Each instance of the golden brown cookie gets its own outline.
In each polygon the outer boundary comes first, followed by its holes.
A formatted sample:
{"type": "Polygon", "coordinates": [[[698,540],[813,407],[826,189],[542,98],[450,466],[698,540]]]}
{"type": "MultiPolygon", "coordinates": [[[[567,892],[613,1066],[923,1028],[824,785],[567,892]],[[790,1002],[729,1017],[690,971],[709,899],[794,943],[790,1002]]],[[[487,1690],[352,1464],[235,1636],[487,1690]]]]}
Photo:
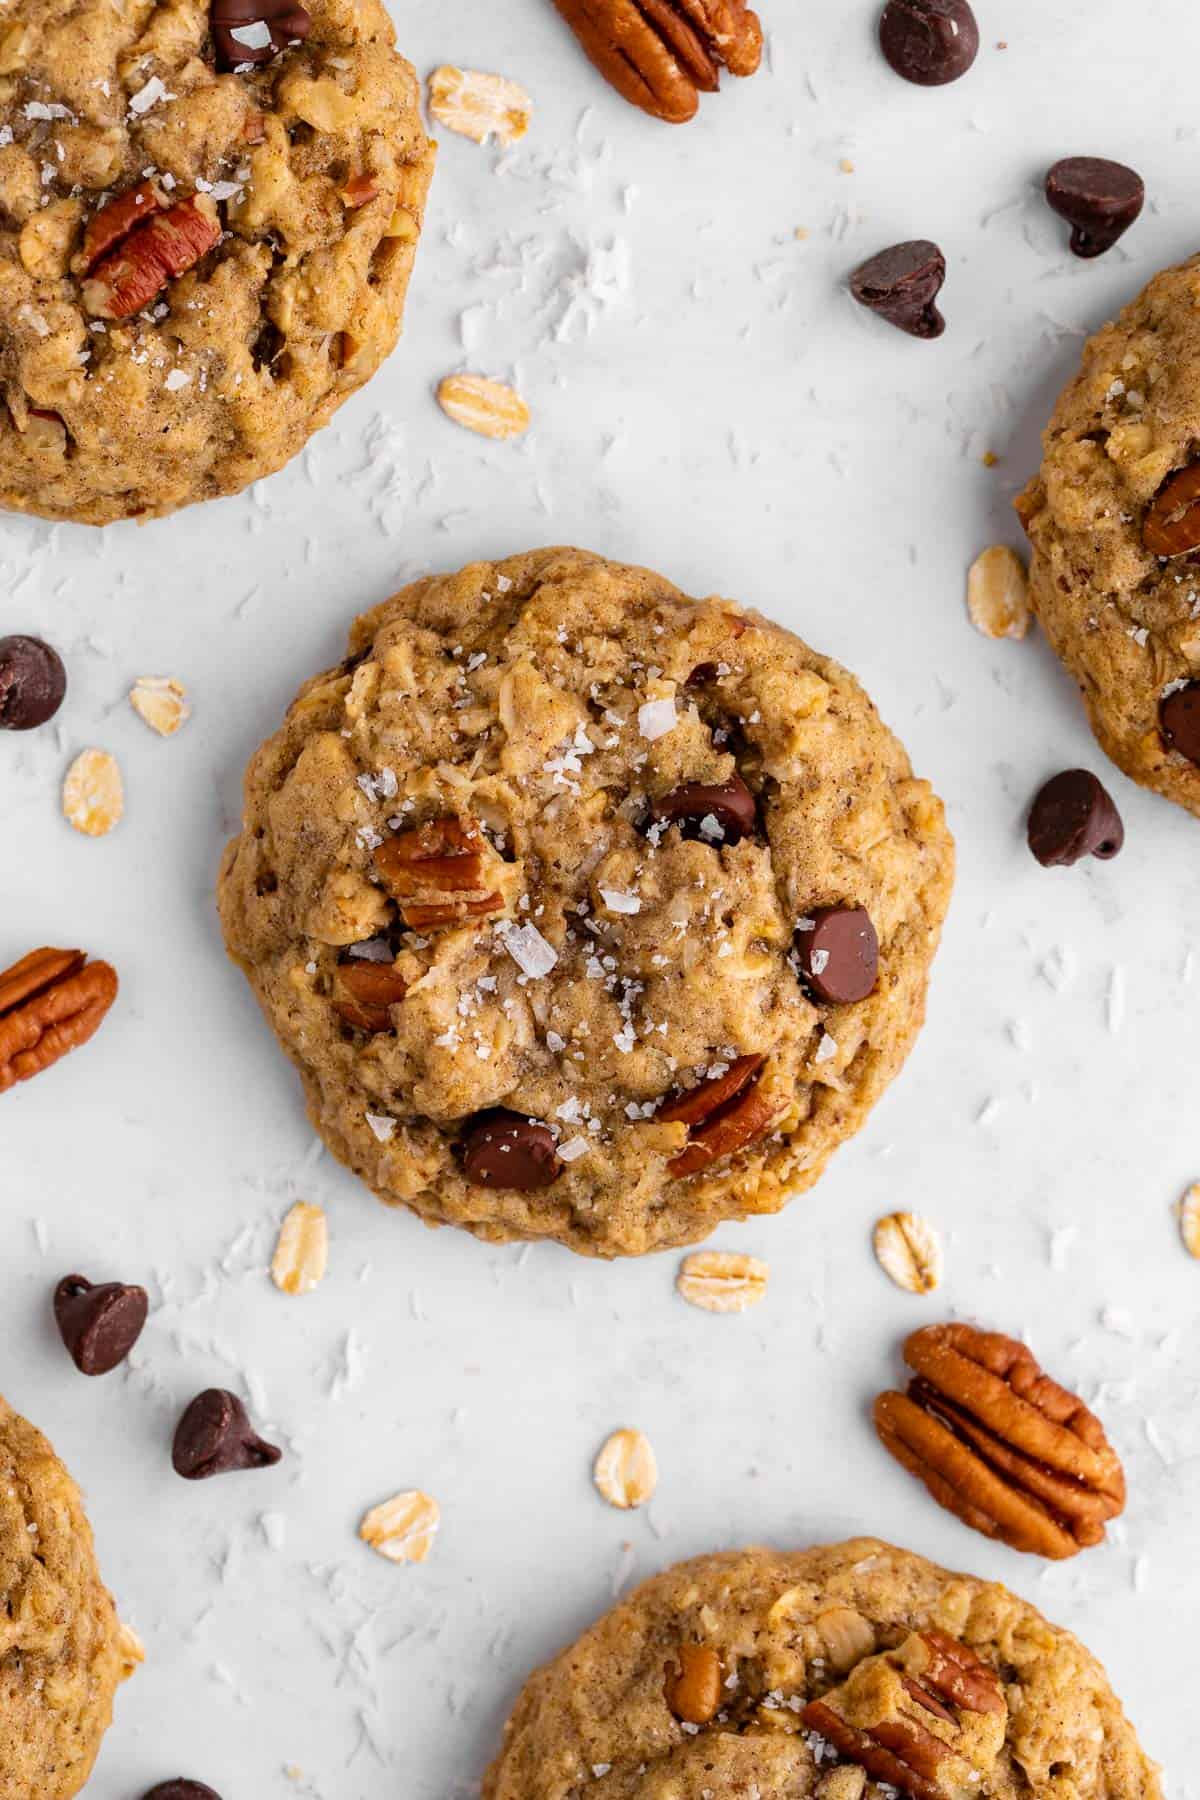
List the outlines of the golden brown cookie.
{"type": "Polygon", "coordinates": [[[111,1718],[113,1693],[127,1671],[114,1607],[97,1571],[92,1537],[78,1489],[44,1437],[0,1399],[0,1800],[70,1800],[86,1783],[111,1718]]]}
{"type": "Polygon", "coordinates": [[[101,0],[28,0],[0,25],[0,506],[93,524],[157,514],[241,488],[284,465],[388,356],[399,333],[434,158],[421,123],[415,72],[394,50],[394,29],[380,0],[270,0],[187,0],[114,7],[101,0]]]}
{"type": "Polygon", "coordinates": [[[954,1574],[875,1539],[860,1540],[789,1554],[753,1549],[699,1558],[653,1578],[529,1681],[506,1728],[503,1746],[482,1787],[487,1800],[708,1800],[876,1800],[898,1793],[927,1800],[1160,1800],[1159,1775],[1141,1750],[1100,1665],[1078,1641],[1000,1585],[954,1574]]]}
{"type": "Polygon", "coordinates": [[[226,855],[219,892],[227,942],[305,1083],[312,1120],[330,1148],[386,1200],[492,1240],[551,1237],[592,1255],[634,1254],[701,1239],[722,1219],[775,1210],[816,1179],[832,1151],[861,1124],[914,1042],[952,878],[952,846],[939,803],[851,675],[779,628],[725,600],[692,601],[661,577],[574,550],[548,550],[419,582],[355,622],[347,662],[310,682],[247,772],[243,833],[226,855]]]}
{"type": "Polygon", "coordinates": [[[1157,275],[1137,299],[1086,344],[1081,370],[1061,396],[1045,435],[1043,468],[1017,503],[1033,547],[1030,596],[1050,643],[1078,683],[1096,736],[1107,753],[1132,778],[1200,815],[1200,508],[1193,503],[1200,492],[1200,262],[1200,257],[1157,275]]]}

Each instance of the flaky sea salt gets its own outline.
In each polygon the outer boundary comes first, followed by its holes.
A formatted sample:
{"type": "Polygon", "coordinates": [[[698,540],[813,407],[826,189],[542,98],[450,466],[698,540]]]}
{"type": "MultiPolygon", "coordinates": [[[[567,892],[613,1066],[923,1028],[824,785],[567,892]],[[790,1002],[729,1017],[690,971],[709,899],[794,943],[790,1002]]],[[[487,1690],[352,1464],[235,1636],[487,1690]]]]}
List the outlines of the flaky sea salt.
{"type": "Polygon", "coordinates": [[[267,49],[272,43],[270,27],[265,20],[257,20],[242,26],[235,26],[230,29],[230,36],[240,45],[249,50],[267,49]]]}
{"type": "Polygon", "coordinates": [[[131,96],[129,102],[129,110],[139,116],[147,112],[162,99],[171,97],[161,79],[153,75],[139,91],[131,96]]]}
{"type": "Polygon", "coordinates": [[[601,896],[609,910],[617,914],[636,915],[641,911],[641,902],[638,897],[623,891],[607,888],[600,888],[601,896]]]}
{"type": "Polygon", "coordinates": [[[365,1116],[367,1124],[379,1142],[386,1143],[390,1141],[394,1135],[396,1128],[396,1121],[388,1117],[367,1112],[365,1116]]]}
{"type": "Polygon", "coordinates": [[[537,979],[545,976],[557,965],[558,954],[534,925],[527,924],[522,926],[509,929],[504,935],[503,940],[506,950],[527,977],[537,979]]]}
{"type": "Polygon", "coordinates": [[[585,1154],[589,1147],[588,1140],[582,1136],[577,1136],[558,1146],[558,1156],[560,1160],[569,1164],[585,1154]]]}
{"type": "Polygon", "coordinates": [[[674,697],[642,703],[638,710],[638,722],[640,734],[649,741],[654,741],[667,734],[675,727],[677,720],[674,697]]]}

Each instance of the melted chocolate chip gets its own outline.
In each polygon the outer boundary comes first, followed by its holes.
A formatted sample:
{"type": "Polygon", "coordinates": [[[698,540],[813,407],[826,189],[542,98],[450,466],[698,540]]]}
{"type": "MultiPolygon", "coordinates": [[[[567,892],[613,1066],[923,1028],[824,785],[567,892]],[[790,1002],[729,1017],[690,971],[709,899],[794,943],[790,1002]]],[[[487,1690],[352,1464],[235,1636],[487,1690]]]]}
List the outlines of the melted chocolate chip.
{"type": "Polygon", "coordinates": [[[184,1778],[174,1778],[158,1784],[143,1796],[143,1800],[221,1800],[220,1796],[210,1787],[203,1783],[184,1778]]]}
{"type": "Polygon", "coordinates": [[[1200,765],[1200,681],[1190,681],[1162,700],[1159,714],[1160,730],[1165,743],[1195,764],[1200,765]]]}
{"type": "Polygon", "coordinates": [[[1141,214],[1146,193],[1142,179],[1133,169],[1114,161],[1092,157],[1070,157],[1055,163],[1046,176],[1045,191],[1049,206],[1072,226],[1070,248],[1078,258],[1095,258],[1110,249],[1141,214]]]}
{"type": "Polygon", "coordinates": [[[552,1185],[562,1171],[553,1134],[546,1125],[506,1109],[496,1109],[478,1116],[466,1129],[462,1141],[464,1174],[470,1183],[488,1188],[531,1192],[552,1185]]]}
{"type": "Polygon", "coordinates": [[[714,844],[735,844],[755,830],[757,822],[757,808],[754,794],[740,777],[736,776],[719,786],[687,782],[654,802],[650,810],[653,823],[677,824],[685,836],[714,844]]]}
{"type": "Polygon", "coordinates": [[[279,1448],[266,1442],[254,1431],[242,1402],[237,1396],[225,1390],[210,1389],[199,1394],[187,1407],[178,1424],[173,1445],[173,1465],[177,1473],[189,1480],[203,1479],[224,1473],[266,1467],[279,1462],[282,1453],[279,1448]]]}
{"type": "Polygon", "coordinates": [[[1105,861],[1117,855],[1124,844],[1124,828],[1114,802],[1099,780],[1087,770],[1075,769],[1060,773],[1044,784],[1035,798],[1029,814],[1027,833],[1030,851],[1042,866],[1071,866],[1089,854],[1105,861]]]}
{"type": "Polygon", "coordinates": [[[891,68],[904,79],[921,86],[947,85],[965,75],[976,59],[980,41],[977,21],[967,0],[887,0],[880,19],[879,34],[881,49],[891,68]]]}
{"type": "Polygon", "coordinates": [[[870,996],[877,983],[879,947],[876,931],[865,908],[831,907],[818,910],[797,928],[794,941],[802,975],[812,998],[831,1005],[853,1004],[870,996]]]}
{"type": "Polygon", "coordinates": [[[850,277],[850,292],[859,303],[905,333],[923,339],[935,339],[945,331],[945,321],[935,302],[945,281],[946,267],[944,256],[936,244],[927,240],[913,240],[887,248],[857,268],[850,277]]]}
{"type": "Polygon", "coordinates": [[[246,65],[267,63],[290,44],[308,37],[312,23],[309,13],[293,0],[212,0],[210,19],[219,68],[227,71],[246,65]],[[233,35],[235,31],[250,36],[250,43],[233,35]],[[266,31],[267,41],[257,42],[266,31]]]}
{"type": "Polygon", "coordinates": [[[15,635],[0,638],[0,729],[23,731],[33,729],[46,723],[58,712],[65,695],[67,680],[65,668],[57,652],[41,640],[30,636],[15,635]]]}
{"type": "Polygon", "coordinates": [[[55,1317],[62,1340],[79,1370],[90,1377],[108,1373],[122,1362],[138,1340],[148,1315],[148,1295],[143,1287],[119,1283],[95,1284],[77,1273],[60,1280],[52,1299],[55,1317]]]}

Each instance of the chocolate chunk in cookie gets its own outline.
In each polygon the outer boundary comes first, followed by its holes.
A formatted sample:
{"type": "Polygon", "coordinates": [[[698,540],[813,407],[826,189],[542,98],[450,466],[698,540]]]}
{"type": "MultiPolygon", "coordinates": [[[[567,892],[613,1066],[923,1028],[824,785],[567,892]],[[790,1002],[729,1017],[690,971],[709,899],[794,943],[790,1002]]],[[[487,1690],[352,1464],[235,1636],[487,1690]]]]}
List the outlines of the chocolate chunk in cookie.
{"type": "Polygon", "coordinates": [[[692,782],[683,784],[655,801],[651,809],[651,818],[655,824],[676,824],[688,836],[716,844],[735,844],[754,831],[757,820],[756,802],[753,794],[741,777],[733,776],[725,783],[714,785],[692,782]]]}
{"type": "Polygon", "coordinates": [[[463,1136],[462,1151],[464,1173],[468,1181],[478,1186],[519,1191],[532,1191],[551,1186],[558,1178],[564,1166],[559,1159],[554,1135],[545,1124],[503,1109],[496,1109],[470,1122],[463,1136]]]}
{"type": "Polygon", "coordinates": [[[1165,743],[1191,762],[1200,765],[1200,681],[1189,681],[1165,697],[1159,708],[1160,730],[1165,743]]]}
{"type": "Polygon", "coordinates": [[[1097,777],[1085,769],[1063,771],[1044,784],[1034,799],[1028,818],[1027,837],[1032,855],[1044,866],[1069,866],[1090,855],[1104,861],[1116,856],[1124,845],[1124,827],[1114,802],[1097,777]]]}
{"type": "Polygon", "coordinates": [[[859,303],[908,335],[927,340],[939,337],[945,331],[945,320],[935,303],[945,281],[946,263],[939,246],[927,240],[915,240],[895,245],[881,252],[857,268],[850,277],[850,292],[859,303]]]}
{"type": "Polygon", "coordinates": [[[1138,218],[1144,206],[1145,188],[1141,177],[1134,170],[1116,161],[1088,156],[1064,158],[1052,166],[1045,179],[1045,192],[1048,205],[1071,226],[1070,250],[1080,258],[1095,258],[1110,249],[1138,218]]]}
{"type": "Polygon", "coordinates": [[[73,1274],[63,1278],[55,1290],[53,1304],[55,1318],[63,1342],[80,1372],[92,1376],[108,1373],[125,1360],[139,1338],[148,1316],[148,1297],[144,1287],[115,1282],[96,1285],[81,1275],[73,1274]]]}
{"type": "Polygon", "coordinates": [[[817,1001],[835,1005],[853,1004],[867,998],[874,990],[878,977],[879,945],[876,931],[868,912],[862,907],[826,907],[799,921],[794,939],[799,966],[806,986],[817,1001]]]}
{"type": "Polygon", "coordinates": [[[57,652],[42,640],[27,635],[13,635],[0,638],[0,729],[23,731],[36,728],[48,722],[57,713],[65,696],[67,681],[65,668],[57,652]]]}
{"type": "Polygon", "coordinates": [[[210,16],[218,67],[227,71],[243,66],[267,63],[284,49],[307,38],[312,28],[312,19],[307,10],[293,0],[212,0],[210,16]]]}
{"type": "Polygon", "coordinates": [[[891,68],[904,79],[922,86],[945,85],[966,75],[976,59],[980,42],[978,24],[968,0],[887,0],[880,19],[879,32],[880,47],[891,68]]]}

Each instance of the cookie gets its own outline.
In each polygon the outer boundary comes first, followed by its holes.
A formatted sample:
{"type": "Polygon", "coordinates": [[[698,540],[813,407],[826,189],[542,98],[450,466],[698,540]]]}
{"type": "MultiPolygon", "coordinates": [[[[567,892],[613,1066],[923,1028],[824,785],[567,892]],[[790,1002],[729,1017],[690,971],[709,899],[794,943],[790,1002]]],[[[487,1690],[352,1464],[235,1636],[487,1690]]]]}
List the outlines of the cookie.
{"type": "Polygon", "coordinates": [[[816,1179],[834,1149],[859,1127],[914,1042],[952,878],[952,847],[940,805],[850,674],[768,621],[725,600],[692,601],[653,573],[559,548],[418,582],[355,622],[346,662],[310,681],[247,772],[243,832],[226,853],[219,886],[226,941],[305,1083],[312,1122],[329,1147],[386,1201],[492,1240],[551,1238],[596,1256],[635,1254],[702,1239],[722,1219],[775,1210],[816,1179]]]}
{"type": "Polygon", "coordinates": [[[1097,1662],[1077,1640],[1000,1585],[948,1572],[918,1556],[870,1538],[789,1554],[757,1549],[698,1558],[653,1578],[529,1681],[507,1726],[501,1752],[483,1782],[483,1800],[688,1800],[741,1795],[763,1800],[873,1800],[899,1791],[918,1800],[1013,1800],[1071,1794],[1078,1800],[1160,1800],[1161,1785],[1097,1662]]]}
{"type": "Polygon", "coordinates": [[[123,9],[99,0],[27,0],[0,30],[0,505],[54,519],[92,523],[165,514],[193,502],[233,493],[287,463],[390,353],[397,339],[434,158],[420,120],[417,77],[394,49],[394,30],[380,0],[210,0],[123,9]]]}
{"type": "Polygon", "coordinates": [[[92,1535],[76,1485],[43,1436],[0,1398],[0,1800],[70,1800],[86,1783],[111,1718],[114,1690],[128,1670],[114,1607],[96,1568],[92,1535]]]}
{"type": "Polygon", "coordinates": [[[1200,436],[1200,269],[1199,257],[1156,276],[1140,296],[1086,345],[1081,369],[1060,398],[1045,436],[1042,470],[1017,503],[1033,547],[1030,596],[1047,637],[1082,692],[1094,732],[1105,751],[1131,778],[1200,815],[1200,549],[1200,511],[1191,504],[1200,487],[1195,447],[1200,436]]]}

